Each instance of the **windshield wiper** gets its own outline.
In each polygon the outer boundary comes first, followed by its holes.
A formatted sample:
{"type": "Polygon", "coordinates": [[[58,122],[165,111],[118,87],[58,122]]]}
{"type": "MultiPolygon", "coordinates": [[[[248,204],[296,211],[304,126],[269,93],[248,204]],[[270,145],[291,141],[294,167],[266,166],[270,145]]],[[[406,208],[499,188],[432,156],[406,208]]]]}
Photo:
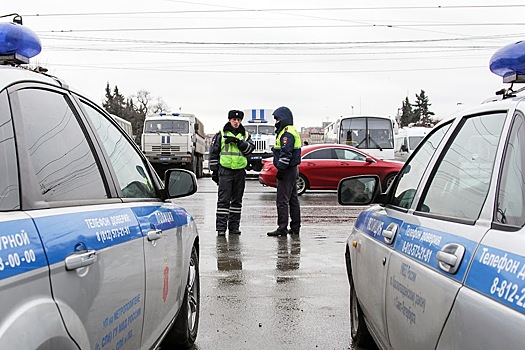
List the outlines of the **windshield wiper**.
{"type": "Polygon", "coordinates": [[[378,147],[381,152],[383,150],[381,146],[372,138],[369,135],[369,141],[373,143],[376,147],[378,147]]]}

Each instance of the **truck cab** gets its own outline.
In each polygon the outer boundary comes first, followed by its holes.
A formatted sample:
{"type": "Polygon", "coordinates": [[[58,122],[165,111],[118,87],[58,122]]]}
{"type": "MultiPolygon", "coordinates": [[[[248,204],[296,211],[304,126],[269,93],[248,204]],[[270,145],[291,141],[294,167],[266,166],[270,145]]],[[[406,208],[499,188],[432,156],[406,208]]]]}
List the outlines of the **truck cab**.
{"type": "Polygon", "coordinates": [[[248,162],[247,170],[251,170],[259,172],[262,168],[262,159],[271,157],[273,156],[272,149],[275,143],[275,128],[273,124],[268,121],[272,117],[273,109],[249,109],[244,111],[245,119],[243,125],[250,134],[255,146],[255,150],[251,154],[247,156],[248,162]]]}
{"type": "Polygon", "coordinates": [[[203,124],[192,114],[178,113],[165,113],[161,113],[147,116],[145,120],[141,140],[141,148],[150,162],[159,174],[170,168],[184,168],[193,172],[198,177],[202,177],[203,173],[203,162],[205,151],[205,137],[203,124]]]}

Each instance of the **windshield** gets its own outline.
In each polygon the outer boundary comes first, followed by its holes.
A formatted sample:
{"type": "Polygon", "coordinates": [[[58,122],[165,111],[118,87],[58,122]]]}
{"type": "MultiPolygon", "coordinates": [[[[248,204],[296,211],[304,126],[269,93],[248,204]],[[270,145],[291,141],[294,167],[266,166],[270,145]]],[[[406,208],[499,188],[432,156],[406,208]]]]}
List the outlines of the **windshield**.
{"type": "Polygon", "coordinates": [[[358,117],[354,118],[343,119],[341,123],[341,131],[339,143],[350,145],[362,149],[393,149],[394,146],[392,124],[389,119],[372,117],[358,117]]]}
{"type": "Polygon", "coordinates": [[[151,121],[147,121],[145,125],[145,133],[155,133],[157,132],[162,133],[189,133],[189,122],[187,121],[175,120],[177,121],[171,120],[153,120],[151,121]]]}
{"type": "Polygon", "coordinates": [[[251,124],[253,125],[244,125],[246,131],[253,135],[253,134],[272,135],[274,134],[274,126],[268,125],[255,125],[251,124]]]}
{"type": "Polygon", "coordinates": [[[245,130],[250,134],[257,134],[257,126],[255,125],[244,125],[245,130]]]}

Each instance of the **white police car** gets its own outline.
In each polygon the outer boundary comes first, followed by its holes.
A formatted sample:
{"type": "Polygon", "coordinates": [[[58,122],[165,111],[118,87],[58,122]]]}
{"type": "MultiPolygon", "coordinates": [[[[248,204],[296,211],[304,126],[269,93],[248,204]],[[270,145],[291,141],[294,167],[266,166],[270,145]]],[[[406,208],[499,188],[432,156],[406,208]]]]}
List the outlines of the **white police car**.
{"type": "Polygon", "coordinates": [[[192,194],[197,190],[196,178],[185,170],[168,171],[164,185],[135,144],[106,112],[85,97],[73,91],[60,79],[19,66],[40,51],[40,42],[34,33],[21,25],[20,17],[15,16],[16,23],[0,23],[0,233],[0,349],[152,349],[162,341],[167,346],[191,347],[197,335],[199,315],[199,238],[194,220],[186,211],[167,200],[192,194]]]}
{"type": "Polygon", "coordinates": [[[525,41],[507,46],[495,53],[491,60],[491,70],[513,85],[499,92],[501,99],[483,104],[435,127],[417,148],[386,193],[379,193],[380,183],[376,176],[364,176],[344,179],[339,183],[338,196],[340,204],[376,204],[359,215],[347,243],[345,256],[350,287],[351,336],[355,344],[364,345],[374,340],[381,349],[522,349],[525,342],[525,173],[525,96],[519,96],[512,86],[525,82],[525,41]]]}

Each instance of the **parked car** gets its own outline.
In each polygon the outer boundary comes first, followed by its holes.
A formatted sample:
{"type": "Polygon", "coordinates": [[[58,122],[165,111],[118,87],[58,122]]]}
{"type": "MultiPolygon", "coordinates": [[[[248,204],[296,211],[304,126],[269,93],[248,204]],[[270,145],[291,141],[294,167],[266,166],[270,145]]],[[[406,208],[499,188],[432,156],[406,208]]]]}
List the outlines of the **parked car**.
{"type": "MultiPolygon", "coordinates": [[[[374,174],[380,176],[382,188],[387,188],[401,168],[404,163],[396,161],[382,160],[371,156],[351,146],[339,144],[316,144],[302,147],[301,152],[302,161],[299,167],[299,176],[297,180],[297,188],[299,196],[307,190],[337,190],[338,183],[342,179],[349,176],[365,174],[374,174]]],[[[277,182],[276,176],[277,170],[273,164],[273,159],[263,159],[263,168],[259,175],[259,181],[263,186],[277,187],[277,182]]]]}
{"type": "Polygon", "coordinates": [[[163,183],[135,143],[111,116],[88,98],[72,90],[61,79],[24,67],[29,58],[40,52],[40,41],[32,31],[18,23],[0,23],[0,237],[0,349],[153,349],[163,341],[167,348],[191,348],[196,339],[199,319],[199,238],[194,218],[171,199],[193,194],[197,189],[196,177],[186,170],[169,170],[163,183]]]}
{"type": "MultiPolygon", "coordinates": [[[[512,86],[497,93],[499,97],[437,125],[425,138],[407,162],[387,192],[382,194],[378,176],[359,176],[342,180],[338,189],[338,201],[344,205],[376,204],[360,214],[354,224],[347,242],[345,256],[350,289],[350,331],[354,345],[363,346],[374,341],[382,349],[522,349],[525,338],[521,330],[525,329],[525,166],[525,96],[512,86]]],[[[504,77],[504,82],[515,84],[524,83],[525,42],[518,42],[496,52],[491,61],[491,70],[504,77]]]]}

